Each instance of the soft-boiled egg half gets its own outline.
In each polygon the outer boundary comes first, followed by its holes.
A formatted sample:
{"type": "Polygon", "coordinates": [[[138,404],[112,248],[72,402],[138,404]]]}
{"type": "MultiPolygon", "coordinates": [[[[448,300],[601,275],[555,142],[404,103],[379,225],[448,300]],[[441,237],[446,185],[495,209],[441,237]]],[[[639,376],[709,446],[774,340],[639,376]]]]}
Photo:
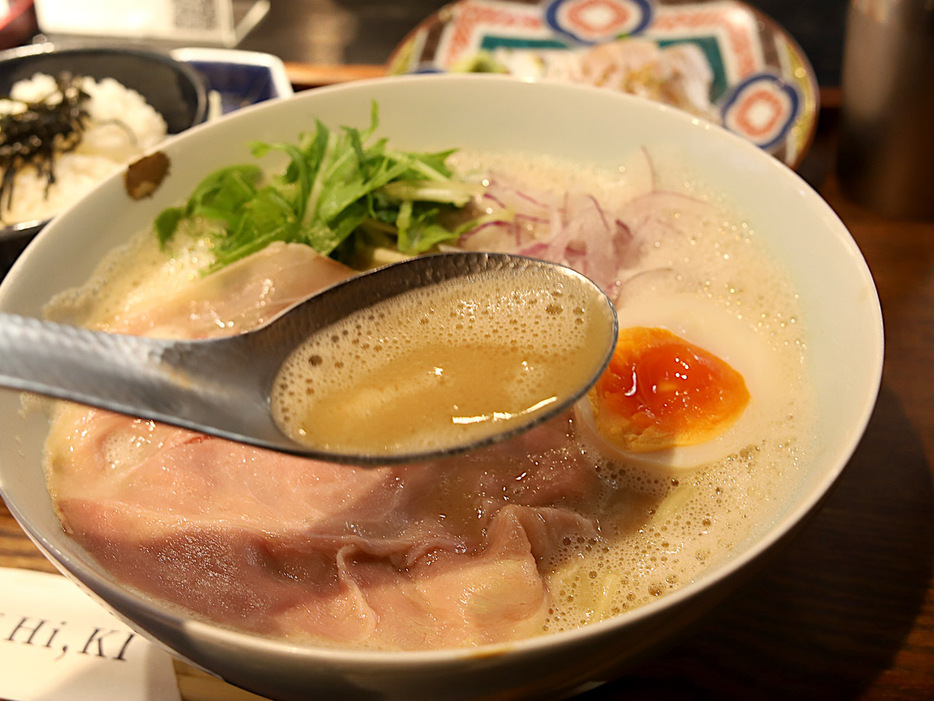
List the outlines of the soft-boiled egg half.
{"type": "Polygon", "coordinates": [[[639,299],[618,309],[619,339],[608,368],[577,408],[578,416],[603,453],[630,461],[682,469],[700,466],[721,459],[763,439],[769,408],[776,406],[779,373],[775,353],[753,329],[709,298],[684,294],[639,299]]]}

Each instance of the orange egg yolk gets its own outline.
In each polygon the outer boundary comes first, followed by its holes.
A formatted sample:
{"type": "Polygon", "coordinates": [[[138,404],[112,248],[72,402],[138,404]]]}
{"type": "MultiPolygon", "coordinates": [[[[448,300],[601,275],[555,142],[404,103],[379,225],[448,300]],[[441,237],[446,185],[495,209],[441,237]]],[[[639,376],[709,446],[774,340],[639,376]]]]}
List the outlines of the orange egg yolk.
{"type": "Polygon", "coordinates": [[[635,327],[620,330],[616,349],[607,369],[589,393],[596,426],[602,436],[630,452],[648,452],[704,442],[719,435],[737,420],[749,402],[750,396],[742,375],[720,358],[664,329],[635,327]]]}

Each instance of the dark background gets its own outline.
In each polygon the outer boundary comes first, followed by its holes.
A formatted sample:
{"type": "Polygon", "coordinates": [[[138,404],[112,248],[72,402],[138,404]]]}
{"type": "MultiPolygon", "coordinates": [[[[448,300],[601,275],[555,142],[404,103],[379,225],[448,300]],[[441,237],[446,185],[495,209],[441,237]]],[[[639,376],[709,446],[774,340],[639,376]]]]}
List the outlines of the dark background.
{"type": "MultiPolygon", "coordinates": [[[[261,25],[248,35],[238,48],[273,53],[288,62],[328,64],[384,64],[395,46],[421,21],[446,3],[442,0],[271,0],[271,9],[261,25]]],[[[821,86],[839,86],[847,0],[748,0],[747,4],[775,20],[799,43],[814,68],[821,86]]]]}

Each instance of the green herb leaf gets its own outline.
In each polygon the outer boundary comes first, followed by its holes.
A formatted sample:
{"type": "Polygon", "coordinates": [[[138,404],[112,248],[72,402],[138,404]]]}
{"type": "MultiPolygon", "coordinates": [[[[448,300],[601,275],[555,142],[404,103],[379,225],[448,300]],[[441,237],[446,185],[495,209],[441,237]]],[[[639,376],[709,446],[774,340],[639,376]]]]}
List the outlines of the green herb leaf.
{"type": "Polygon", "coordinates": [[[277,240],[308,244],[321,253],[340,259],[354,257],[359,249],[372,250],[374,237],[393,242],[400,253],[408,256],[423,253],[446,241],[456,239],[464,227],[450,228],[443,222],[464,208],[479,191],[479,187],[455,180],[446,162],[453,151],[417,153],[392,150],[384,139],[373,138],[378,125],[378,106],[372,103],[369,128],[361,130],[347,126],[336,132],[316,120],[313,132],[301,135],[297,144],[254,142],[249,145],[253,157],[264,160],[277,152],[286,155],[287,163],[280,171],[264,179],[263,170],[256,164],[236,165],[220,169],[206,177],[193,192],[184,208],[167,208],[155,220],[155,230],[163,245],[177,232],[182,219],[204,219],[213,222],[215,259],[212,270],[229,264],[277,240]]]}
{"type": "Polygon", "coordinates": [[[157,216],[154,225],[160,246],[164,246],[171,238],[177,229],[180,222],[185,217],[185,209],[178,207],[172,207],[164,210],[157,216]]]}

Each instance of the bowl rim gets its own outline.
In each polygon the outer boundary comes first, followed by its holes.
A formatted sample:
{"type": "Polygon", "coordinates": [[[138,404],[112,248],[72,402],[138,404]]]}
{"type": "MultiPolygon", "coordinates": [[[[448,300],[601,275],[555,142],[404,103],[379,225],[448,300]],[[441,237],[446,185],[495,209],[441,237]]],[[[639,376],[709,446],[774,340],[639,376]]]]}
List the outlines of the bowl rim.
{"type": "Polygon", "coordinates": [[[101,46],[60,46],[50,41],[7,49],[0,52],[0,63],[20,61],[39,56],[52,55],[77,56],[85,55],[90,56],[98,55],[103,56],[132,56],[164,65],[182,75],[194,87],[197,99],[192,122],[186,129],[204,123],[208,115],[208,91],[204,78],[193,68],[185,62],[167,53],[144,48],[100,45],[101,46]]]}
{"type": "MultiPolygon", "coordinates": [[[[882,310],[872,275],[857,245],[838,215],[798,173],[746,140],[717,125],[699,122],[691,115],[665,105],[630,95],[582,85],[536,81],[527,83],[565,92],[583,91],[602,94],[601,99],[632,103],[631,109],[670,114],[689,128],[713,131],[718,139],[728,139],[776,176],[785,179],[805,199],[849,255],[869,293],[874,334],[871,345],[873,372],[859,417],[839,443],[836,463],[789,512],[778,516],[748,547],[705,570],[701,576],[656,600],[614,616],[570,630],[544,634],[509,642],[428,650],[367,650],[300,644],[233,629],[191,617],[167,604],[155,602],[146,594],[132,590],[93,569],[87,569],[60,550],[32,527],[16,505],[7,503],[13,515],[40,549],[65,573],[84,587],[106,591],[109,597],[130,604],[133,609],[143,611],[148,620],[170,621],[173,627],[258,652],[269,652],[302,660],[326,661],[337,664],[362,663],[381,669],[401,668],[414,664],[422,666],[444,666],[452,661],[509,655],[531,654],[546,648],[573,644],[577,639],[598,637],[619,627],[646,620],[688,601],[716,582],[733,578],[791,535],[820,507],[848,464],[870,420],[881,386],[884,345],[882,310]]],[[[431,81],[459,82],[471,81],[514,86],[524,84],[507,75],[441,73],[382,77],[327,86],[288,98],[291,103],[316,100],[315,95],[368,91],[371,87],[431,81]]],[[[188,140],[197,139],[205,125],[172,136],[159,147],[182,148],[188,140]]],[[[226,120],[244,118],[255,111],[274,109],[285,100],[274,100],[243,108],[226,120]]],[[[25,255],[16,262],[6,280],[16,280],[25,255]]],[[[0,280],[0,306],[9,285],[0,280]]],[[[45,240],[43,232],[36,240],[45,240]]],[[[94,598],[105,598],[94,592],[94,598]]]]}
{"type": "Polygon", "coordinates": [[[0,228],[0,244],[8,242],[14,242],[34,236],[40,232],[51,220],[51,217],[46,219],[37,219],[19,222],[0,228]]]}

